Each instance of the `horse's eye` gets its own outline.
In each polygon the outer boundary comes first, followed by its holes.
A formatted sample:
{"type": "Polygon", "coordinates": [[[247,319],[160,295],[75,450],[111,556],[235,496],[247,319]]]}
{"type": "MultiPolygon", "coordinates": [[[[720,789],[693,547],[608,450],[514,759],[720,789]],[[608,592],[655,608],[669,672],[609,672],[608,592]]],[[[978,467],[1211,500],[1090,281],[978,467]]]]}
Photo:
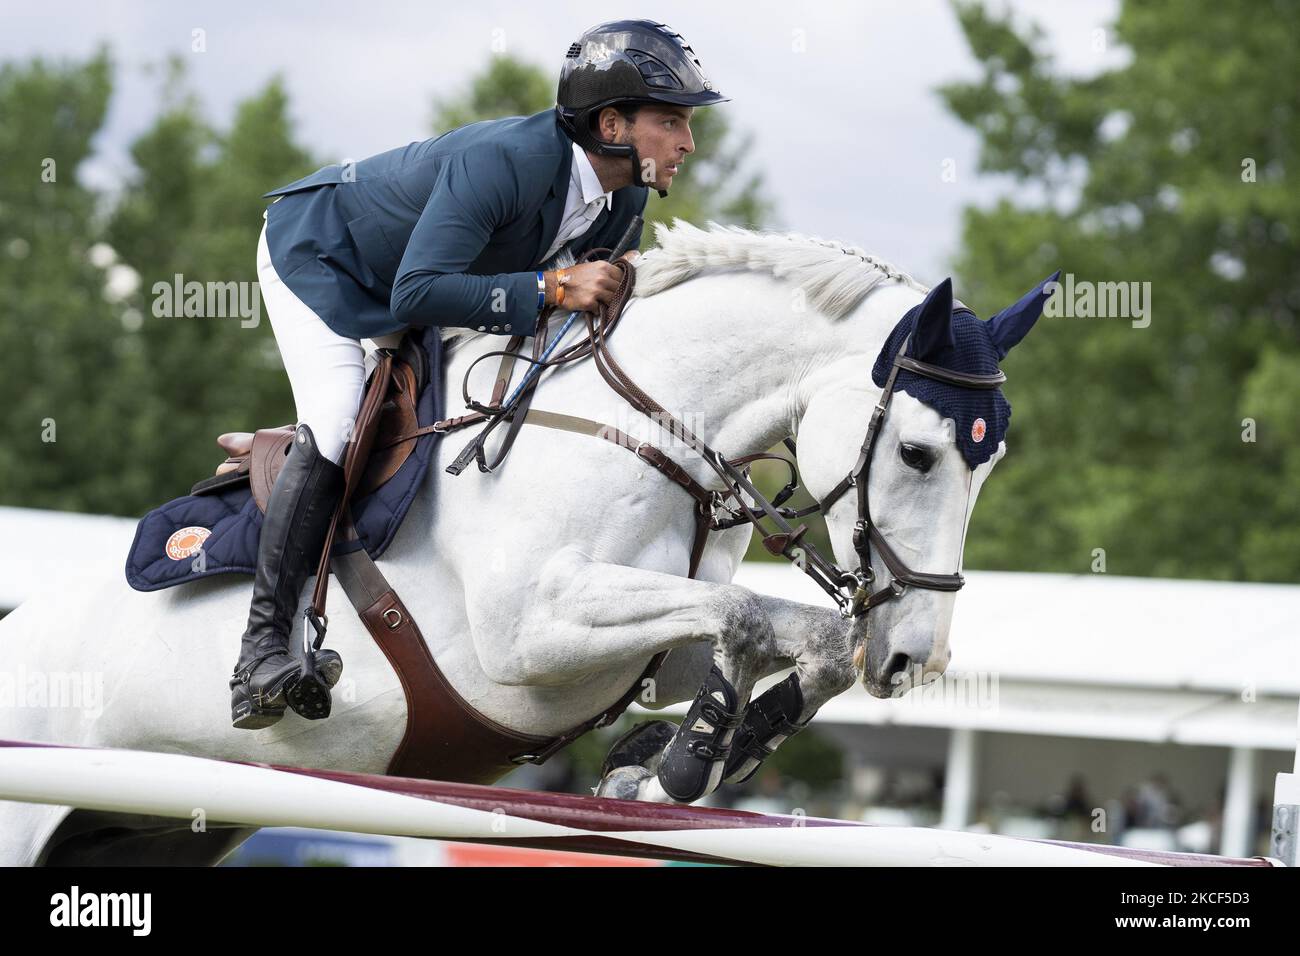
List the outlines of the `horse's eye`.
{"type": "Polygon", "coordinates": [[[908,467],[924,472],[929,470],[932,460],[927,450],[917,445],[902,443],[900,447],[900,457],[908,467]]]}

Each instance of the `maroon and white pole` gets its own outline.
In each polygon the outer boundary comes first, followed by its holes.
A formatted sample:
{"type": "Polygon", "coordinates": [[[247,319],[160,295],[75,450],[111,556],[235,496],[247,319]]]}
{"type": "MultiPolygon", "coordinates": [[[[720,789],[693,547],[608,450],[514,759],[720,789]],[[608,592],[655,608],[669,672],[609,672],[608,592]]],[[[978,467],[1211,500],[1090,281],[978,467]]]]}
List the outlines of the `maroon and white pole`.
{"type": "Polygon", "coordinates": [[[1230,858],[1017,838],[924,828],[875,826],[813,817],[769,815],[732,810],[647,803],[333,771],[225,761],[182,755],[0,741],[0,799],[155,815],[190,820],[203,816],[208,825],[287,826],[511,845],[681,861],[773,865],[922,866],[1270,866],[1276,863],[1265,858],[1230,858]]]}

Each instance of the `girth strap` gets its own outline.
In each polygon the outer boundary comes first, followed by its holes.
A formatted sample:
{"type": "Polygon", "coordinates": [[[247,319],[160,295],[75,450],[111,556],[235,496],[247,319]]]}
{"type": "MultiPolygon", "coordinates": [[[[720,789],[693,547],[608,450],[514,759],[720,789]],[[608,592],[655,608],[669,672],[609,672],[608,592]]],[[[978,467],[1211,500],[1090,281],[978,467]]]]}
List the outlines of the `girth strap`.
{"type": "Polygon", "coordinates": [[[363,547],[334,558],[333,569],[364,626],[390,662],[401,683],[406,703],[406,723],[401,741],[385,770],[389,775],[490,784],[513,767],[512,757],[519,752],[539,749],[552,743],[548,738],[515,732],[479,714],[458,694],[437,665],[415,619],[363,547]]]}

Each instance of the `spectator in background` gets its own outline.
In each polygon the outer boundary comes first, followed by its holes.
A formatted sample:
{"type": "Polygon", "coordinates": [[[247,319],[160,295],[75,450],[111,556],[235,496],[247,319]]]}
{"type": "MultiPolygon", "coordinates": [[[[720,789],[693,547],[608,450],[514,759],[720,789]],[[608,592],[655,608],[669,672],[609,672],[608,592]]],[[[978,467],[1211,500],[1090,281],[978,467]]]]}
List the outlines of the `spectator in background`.
{"type": "Polygon", "coordinates": [[[1088,793],[1084,775],[1077,773],[1071,777],[1061,804],[1060,838],[1080,842],[1095,842],[1096,837],[1091,828],[1095,804],[1088,793]]]}
{"type": "Polygon", "coordinates": [[[1138,787],[1136,797],[1136,815],[1132,825],[1136,827],[1160,829],[1172,827],[1176,824],[1178,811],[1177,802],[1172,794],[1166,776],[1161,773],[1155,773],[1138,787]]]}

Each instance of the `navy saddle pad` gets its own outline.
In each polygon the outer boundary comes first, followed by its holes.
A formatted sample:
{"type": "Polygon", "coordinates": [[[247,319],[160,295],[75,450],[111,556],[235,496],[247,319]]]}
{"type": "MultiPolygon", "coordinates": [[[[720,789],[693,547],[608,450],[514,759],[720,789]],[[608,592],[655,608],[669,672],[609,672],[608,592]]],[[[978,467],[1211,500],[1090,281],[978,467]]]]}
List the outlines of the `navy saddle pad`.
{"type": "MultiPolygon", "coordinates": [[[[154,591],[217,574],[232,573],[255,574],[262,514],[252,496],[247,481],[227,490],[177,498],[147,513],[140,521],[127,557],[125,570],[128,583],[138,591],[154,591]]],[[[364,546],[372,558],[378,558],[391,542],[425,478],[439,434],[431,433],[418,437],[413,453],[384,485],[351,503],[351,512],[358,535],[357,540],[336,540],[331,554],[343,554],[364,546]]],[[[442,419],[441,372],[442,348],[438,326],[431,326],[409,333],[419,337],[427,357],[428,379],[417,400],[417,418],[420,428],[442,419]]]]}

